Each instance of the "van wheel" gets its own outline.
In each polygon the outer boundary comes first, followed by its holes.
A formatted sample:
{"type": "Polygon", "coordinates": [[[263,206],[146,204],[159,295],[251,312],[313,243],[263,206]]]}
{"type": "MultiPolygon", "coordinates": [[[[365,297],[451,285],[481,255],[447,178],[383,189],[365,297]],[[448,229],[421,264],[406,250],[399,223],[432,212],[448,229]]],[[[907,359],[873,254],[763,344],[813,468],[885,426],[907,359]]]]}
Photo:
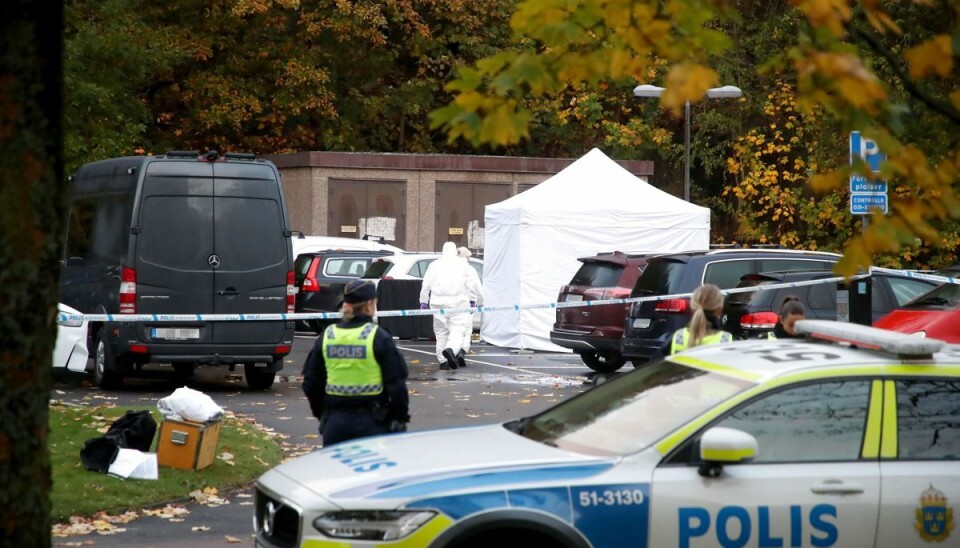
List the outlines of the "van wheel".
{"type": "Polygon", "coordinates": [[[185,379],[191,377],[197,367],[196,364],[186,363],[174,363],[173,366],[175,372],[178,377],[185,379]]]}
{"type": "Polygon", "coordinates": [[[271,388],[274,382],[277,373],[272,367],[260,368],[256,367],[256,364],[250,363],[244,365],[244,370],[248,387],[253,390],[267,390],[271,388]]]}
{"type": "Polygon", "coordinates": [[[592,351],[580,351],[579,353],[582,360],[588,367],[594,371],[602,373],[608,373],[616,371],[624,365],[625,360],[618,352],[603,353],[592,351]]]}
{"type": "Polygon", "coordinates": [[[123,386],[123,374],[116,370],[117,364],[112,353],[113,352],[103,328],[98,331],[96,338],[94,358],[94,381],[97,386],[103,389],[117,389],[123,386]]]}

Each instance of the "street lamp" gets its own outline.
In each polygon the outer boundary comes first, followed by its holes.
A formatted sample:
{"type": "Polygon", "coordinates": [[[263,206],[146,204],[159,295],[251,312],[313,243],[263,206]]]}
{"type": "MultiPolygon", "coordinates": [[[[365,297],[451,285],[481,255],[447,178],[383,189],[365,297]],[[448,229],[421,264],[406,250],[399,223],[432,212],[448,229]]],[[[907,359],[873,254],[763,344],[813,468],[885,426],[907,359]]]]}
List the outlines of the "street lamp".
{"type": "MultiPolygon", "coordinates": [[[[685,102],[685,124],[684,147],[684,200],[690,202],[690,101],[685,102]]],[[[712,88],[707,91],[707,97],[712,99],[741,97],[743,93],[741,89],[735,86],[728,85],[716,88],[712,88]]],[[[645,84],[634,88],[633,92],[636,97],[647,98],[659,98],[666,88],[645,84]]]]}

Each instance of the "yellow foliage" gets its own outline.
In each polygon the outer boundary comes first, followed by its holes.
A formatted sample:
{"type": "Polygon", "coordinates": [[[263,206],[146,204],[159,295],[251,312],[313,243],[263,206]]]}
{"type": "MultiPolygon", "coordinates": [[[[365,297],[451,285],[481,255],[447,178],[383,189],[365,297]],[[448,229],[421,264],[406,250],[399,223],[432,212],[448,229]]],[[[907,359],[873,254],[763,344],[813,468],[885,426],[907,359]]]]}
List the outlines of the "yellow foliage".
{"type": "Polygon", "coordinates": [[[950,35],[940,35],[905,51],[904,56],[909,68],[910,76],[915,79],[920,79],[933,74],[945,78],[949,76],[953,67],[953,53],[950,35]]]}
{"type": "Polygon", "coordinates": [[[703,98],[707,90],[717,85],[719,78],[715,71],[701,65],[686,63],[672,67],[666,77],[666,89],[663,93],[661,100],[662,106],[675,114],[679,114],[687,101],[695,101],[703,98]]]}
{"type": "Polygon", "coordinates": [[[844,24],[851,18],[851,10],[847,0],[791,0],[791,4],[798,8],[807,18],[813,26],[827,29],[837,38],[843,34],[844,24]]]}

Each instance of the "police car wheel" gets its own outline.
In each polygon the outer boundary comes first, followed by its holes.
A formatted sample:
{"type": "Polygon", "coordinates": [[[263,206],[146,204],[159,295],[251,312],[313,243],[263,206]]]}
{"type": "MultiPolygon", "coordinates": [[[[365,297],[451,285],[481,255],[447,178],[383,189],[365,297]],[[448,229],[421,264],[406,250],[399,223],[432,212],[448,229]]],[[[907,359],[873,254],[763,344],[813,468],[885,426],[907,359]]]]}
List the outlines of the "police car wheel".
{"type": "Polygon", "coordinates": [[[582,360],[588,367],[594,371],[601,373],[608,373],[616,371],[624,365],[625,359],[618,353],[613,352],[607,353],[602,353],[594,351],[581,351],[579,353],[582,360]]]}

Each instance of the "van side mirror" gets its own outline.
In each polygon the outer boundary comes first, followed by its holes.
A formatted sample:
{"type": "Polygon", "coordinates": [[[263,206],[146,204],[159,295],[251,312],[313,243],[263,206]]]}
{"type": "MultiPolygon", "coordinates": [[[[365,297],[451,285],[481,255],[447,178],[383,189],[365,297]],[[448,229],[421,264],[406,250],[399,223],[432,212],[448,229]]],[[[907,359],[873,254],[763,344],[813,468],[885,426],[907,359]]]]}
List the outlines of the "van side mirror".
{"type": "Polygon", "coordinates": [[[701,464],[699,470],[700,475],[704,477],[719,477],[724,464],[732,464],[748,462],[754,459],[758,453],[758,445],[756,440],[751,434],[735,429],[720,427],[715,427],[706,431],[700,439],[700,450],[701,464]]]}

